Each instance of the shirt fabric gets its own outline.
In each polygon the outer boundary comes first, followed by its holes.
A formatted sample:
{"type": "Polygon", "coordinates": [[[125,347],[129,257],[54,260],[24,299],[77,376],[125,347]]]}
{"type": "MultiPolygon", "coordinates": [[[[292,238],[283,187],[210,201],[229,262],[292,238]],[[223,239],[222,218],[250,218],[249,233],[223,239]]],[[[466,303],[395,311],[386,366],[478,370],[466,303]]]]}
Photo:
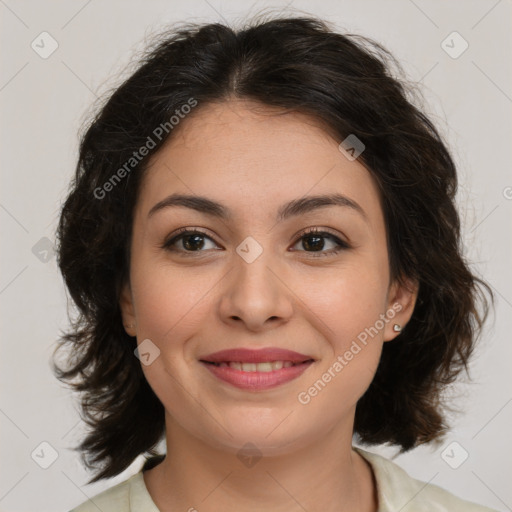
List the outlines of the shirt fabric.
{"type": "MultiPolygon", "coordinates": [[[[463,500],[438,486],[417,480],[408,475],[402,468],[393,462],[379,455],[354,447],[354,448],[371,466],[376,480],[378,499],[378,512],[497,512],[492,509],[463,500]]],[[[71,511],[72,512],[98,512],[98,508],[103,512],[160,512],[151,497],[145,485],[143,477],[143,469],[125,481],[99,494],[71,511]]]]}

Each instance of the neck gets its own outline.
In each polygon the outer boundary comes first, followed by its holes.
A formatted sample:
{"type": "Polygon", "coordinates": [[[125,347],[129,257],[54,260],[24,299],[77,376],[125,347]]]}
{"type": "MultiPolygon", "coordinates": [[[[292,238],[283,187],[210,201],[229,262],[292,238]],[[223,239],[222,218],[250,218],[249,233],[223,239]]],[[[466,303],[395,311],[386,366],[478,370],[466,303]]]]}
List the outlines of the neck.
{"type": "Polygon", "coordinates": [[[145,482],[153,500],[161,512],[180,510],[208,512],[222,510],[226,512],[243,510],[250,512],[268,511],[285,512],[304,510],[310,511],[335,512],[377,512],[377,503],[375,485],[370,465],[351,448],[352,429],[333,429],[317,443],[284,455],[258,458],[245,458],[215,447],[192,436],[169,418],[166,418],[167,446],[167,456],[158,466],[144,473],[145,482]]]}

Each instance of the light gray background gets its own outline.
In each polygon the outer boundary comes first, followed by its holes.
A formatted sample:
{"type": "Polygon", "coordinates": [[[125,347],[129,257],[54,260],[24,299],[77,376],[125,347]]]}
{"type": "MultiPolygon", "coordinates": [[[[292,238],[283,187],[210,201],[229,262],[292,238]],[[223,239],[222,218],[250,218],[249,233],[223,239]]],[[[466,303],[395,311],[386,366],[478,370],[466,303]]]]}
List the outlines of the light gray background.
{"type": "MultiPolygon", "coordinates": [[[[116,479],[91,486],[83,486],[88,476],[70,447],[80,441],[83,430],[72,395],[52,376],[48,362],[61,328],[67,327],[66,295],[54,258],[42,238],[53,240],[59,208],[75,165],[79,127],[96,98],[119,82],[119,74],[144,46],[144,39],[173,21],[234,21],[269,6],[278,11],[286,8],[287,2],[238,2],[231,0],[150,1],[30,1],[0,0],[2,65],[0,83],[1,133],[1,184],[0,195],[1,255],[0,296],[1,311],[0,414],[1,443],[0,476],[0,511],[64,511],[139,470],[140,460],[116,479]],[[47,469],[40,468],[30,455],[44,440],[58,452],[58,459],[47,469]],[[45,60],[31,48],[32,40],[41,47],[41,33],[46,31],[58,42],[58,49],[45,60]]],[[[459,167],[461,183],[459,195],[468,257],[496,291],[497,302],[494,323],[492,316],[472,365],[473,384],[460,384],[452,391],[464,413],[453,420],[453,428],[441,446],[420,448],[394,459],[415,477],[442,486],[459,495],[500,510],[512,510],[510,421],[512,417],[512,390],[510,373],[512,316],[511,225],[512,204],[511,143],[512,139],[511,36],[512,2],[504,0],[454,1],[434,0],[294,2],[287,8],[313,13],[335,23],[339,29],[364,34],[384,44],[399,58],[411,79],[421,83],[430,114],[448,140],[459,167]],[[461,56],[453,60],[442,48],[442,41],[455,30],[470,44],[461,56]],[[468,451],[469,457],[457,470],[450,467],[440,454],[452,441],[460,444],[449,449],[445,458],[453,465],[468,451]]],[[[51,449],[38,448],[34,456],[39,462],[50,461],[51,449]]],[[[373,450],[391,457],[395,450],[382,447],[373,450]]],[[[458,41],[444,43],[460,49],[458,41]]]]}

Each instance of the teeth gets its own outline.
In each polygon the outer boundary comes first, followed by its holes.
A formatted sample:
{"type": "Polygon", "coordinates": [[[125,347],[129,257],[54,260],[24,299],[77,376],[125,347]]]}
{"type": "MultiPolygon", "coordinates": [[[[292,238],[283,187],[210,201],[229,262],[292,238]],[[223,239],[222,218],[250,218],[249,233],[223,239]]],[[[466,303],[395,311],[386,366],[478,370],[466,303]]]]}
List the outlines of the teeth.
{"type": "Polygon", "coordinates": [[[232,362],[227,363],[225,362],[219,364],[220,367],[226,367],[228,366],[233,369],[240,370],[246,372],[268,372],[275,371],[293,366],[293,363],[290,361],[275,361],[271,362],[254,363],[232,362]]]}

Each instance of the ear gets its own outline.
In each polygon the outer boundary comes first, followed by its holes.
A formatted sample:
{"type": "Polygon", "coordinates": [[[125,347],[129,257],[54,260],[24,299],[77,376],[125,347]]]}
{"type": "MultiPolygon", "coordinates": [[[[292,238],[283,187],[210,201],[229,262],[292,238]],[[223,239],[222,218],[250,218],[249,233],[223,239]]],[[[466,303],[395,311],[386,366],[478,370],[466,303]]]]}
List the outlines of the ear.
{"type": "Polygon", "coordinates": [[[412,316],[418,295],[419,285],[417,282],[407,278],[402,284],[395,280],[390,286],[388,293],[388,299],[386,312],[386,316],[389,321],[385,324],[384,335],[384,341],[390,341],[398,336],[412,316]]]}
{"type": "Polygon", "coordinates": [[[121,311],[123,321],[123,325],[126,332],[129,336],[136,336],[136,319],[133,302],[133,298],[131,290],[129,283],[125,283],[122,288],[119,303],[121,311]]]}

